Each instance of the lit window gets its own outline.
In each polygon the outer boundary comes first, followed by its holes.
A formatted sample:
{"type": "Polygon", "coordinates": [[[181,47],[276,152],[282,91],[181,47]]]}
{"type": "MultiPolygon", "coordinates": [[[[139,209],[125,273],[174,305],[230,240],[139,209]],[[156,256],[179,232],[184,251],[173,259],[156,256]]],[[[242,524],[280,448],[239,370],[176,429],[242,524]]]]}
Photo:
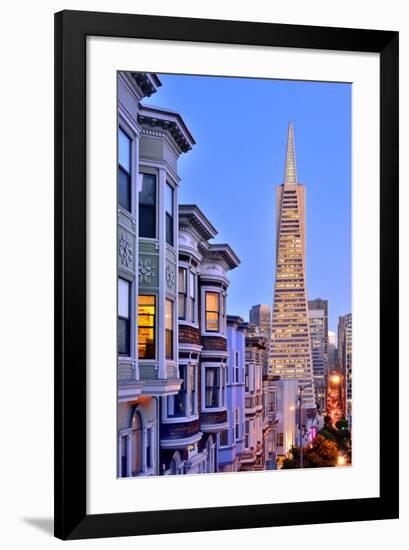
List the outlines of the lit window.
{"type": "Polygon", "coordinates": [[[166,359],[173,359],[173,301],[166,299],[165,304],[165,314],[166,348],[166,359]]]}
{"type": "Polygon", "coordinates": [[[220,326],[219,318],[220,314],[220,309],[219,303],[220,297],[219,293],[215,292],[205,292],[206,316],[206,332],[219,332],[220,326]]]}
{"type": "Polygon", "coordinates": [[[130,354],[130,291],[131,283],[122,278],[118,278],[118,354],[129,356],[130,354]]]}
{"type": "Polygon", "coordinates": [[[139,237],[156,238],[156,176],[151,174],[142,174],[142,183],[139,195],[139,237]]]}
{"type": "Polygon", "coordinates": [[[165,196],[166,223],[166,241],[169,245],[174,246],[174,191],[172,187],[167,183],[166,185],[165,196]]]}
{"type": "Polygon", "coordinates": [[[155,359],[155,296],[147,295],[140,295],[138,301],[138,357],[142,359],[155,359]]]}
{"type": "Polygon", "coordinates": [[[118,196],[119,204],[128,211],[131,212],[131,140],[123,130],[119,127],[118,136],[118,196]]]}

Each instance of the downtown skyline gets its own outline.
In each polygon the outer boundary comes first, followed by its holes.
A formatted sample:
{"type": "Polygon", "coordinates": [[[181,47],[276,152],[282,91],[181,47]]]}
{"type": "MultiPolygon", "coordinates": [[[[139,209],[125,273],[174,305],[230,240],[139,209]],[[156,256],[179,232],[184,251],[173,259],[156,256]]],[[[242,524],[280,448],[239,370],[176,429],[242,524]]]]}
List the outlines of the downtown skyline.
{"type": "Polygon", "coordinates": [[[232,283],[228,306],[228,313],[248,318],[249,307],[258,303],[273,305],[273,282],[275,275],[275,189],[283,182],[288,119],[292,120],[296,129],[298,179],[307,189],[306,213],[307,223],[307,285],[308,299],[323,298],[329,301],[329,330],[336,331],[338,317],[351,311],[351,261],[350,108],[350,85],[340,84],[166,75],[159,76],[164,84],[152,100],[146,97],[145,104],[159,104],[179,110],[188,120],[199,145],[180,164],[180,173],[184,183],[180,190],[181,203],[201,203],[217,222],[218,232],[217,240],[231,243],[242,262],[240,268],[229,274],[232,283]],[[245,111],[237,112],[238,103],[247,96],[253,98],[245,111]],[[227,200],[232,206],[235,215],[224,216],[227,200]],[[205,96],[208,107],[205,113],[200,107],[205,96]],[[234,86],[235,98],[225,103],[234,86]],[[219,128],[217,120],[224,120],[219,128]],[[268,95],[270,102],[263,101],[268,95]],[[261,111],[265,122],[261,122],[261,111]],[[214,202],[215,193],[219,200],[214,202]]]}

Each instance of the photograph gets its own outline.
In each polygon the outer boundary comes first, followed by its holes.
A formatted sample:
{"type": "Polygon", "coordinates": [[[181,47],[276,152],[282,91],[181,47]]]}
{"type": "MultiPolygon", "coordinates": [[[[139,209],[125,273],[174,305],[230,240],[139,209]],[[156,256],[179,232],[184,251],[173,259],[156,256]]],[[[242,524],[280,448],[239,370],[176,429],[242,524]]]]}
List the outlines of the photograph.
{"type": "Polygon", "coordinates": [[[117,71],[117,359],[117,478],[155,476],[231,473],[317,468],[344,468],[353,466],[351,231],[352,207],[351,180],[351,83],[143,72],[117,71]]]}

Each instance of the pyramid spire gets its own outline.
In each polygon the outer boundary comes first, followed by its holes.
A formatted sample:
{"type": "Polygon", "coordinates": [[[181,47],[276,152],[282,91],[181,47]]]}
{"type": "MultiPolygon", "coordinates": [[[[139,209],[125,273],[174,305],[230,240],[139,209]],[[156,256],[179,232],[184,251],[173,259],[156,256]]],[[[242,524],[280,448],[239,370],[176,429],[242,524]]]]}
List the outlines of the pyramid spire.
{"type": "Polygon", "coordinates": [[[297,183],[296,164],[295,156],[294,137],[294,133],[292,121],[288,123],[288,134],[286,155],[284,183],[290,183],[292,184],[297,183]]]}

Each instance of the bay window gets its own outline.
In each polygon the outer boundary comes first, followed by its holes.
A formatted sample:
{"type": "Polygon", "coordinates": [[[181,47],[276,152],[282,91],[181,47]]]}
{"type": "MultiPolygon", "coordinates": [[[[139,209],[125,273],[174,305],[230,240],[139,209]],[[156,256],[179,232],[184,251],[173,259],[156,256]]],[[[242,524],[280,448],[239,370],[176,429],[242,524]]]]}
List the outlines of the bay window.
{"type": "Polygon", "coordinates": [[[131,283],[123,278],[118,278],[118,323],[117,327],[118,333],[117,339],[118,353],[119,355],[130,356],[130,293],[131,283]]]}
{"type": "Polygon", "coordinates": [[[204,378],[203,382],[204,390],[204,409],[219,408],[225,407],[226,381],[226,368],[219,365],[213,366],[208,365],[204,369],[204,378]]]}
{"type": "Polygon", "coordinates": [[[190,417],[197,414],[196,397],[196,367],[192,364],[187,365],[179,365],[179,376],[182,380],[181,388],[178,393],[175,395],[168,396],[167,401],[167,415],[169,418],[180,417],[190,417]]]}
{"type": "Polygon", "coordinates": [[[186,267],[179,267],[178,276],[178,316],[179,320],[186,321],[190,323],[196,323],[196,274],[186,267]]]}
{"type": "Polygon", "coordinates": [[[142,179],[141,188],[139,192],[139,237],[154,238],[156,237],[156,176],[152,174],[148,174],[142,173],[142,179]]]}
{"type": "Polygon", "coordinates": [[[220,332],[220,293],[216,292],[205,291],[205,320],[206,332],[220,332]]]}
{"type": "Polygon", "coordinates": [[[141,359],[155,359],[155,328],[156,306],[156,300],[154,295],[139,295],[138,302],[138,357],[141,359]]]}
{"type": "Polygon", "coordinates": [[[187,291],[187,269],[179,266],[178,275],[178,316],[179,320],[186,320],[186,313],[187,291]]]}
{"type": "Polygon", "coordinates": [[[173,326],[174,328],[173,311],[173,302],[167,298],[165,301],[165,349],[166,359],[173,359],[173,335],[174,331],[173,326]]]}
{"type": "Polygon", "coordinates": [[[131,212],[131,151],[131,140],[125,132],[119,127],[118,134],[118,199],[121,206],[128,211],[131,212]]]}
{"type": "Polygon", "coordinates": [[[169,245],[174,246],[174,191],[171,185],[170,186],[167,182],[165,190],[165,201],[166,223],[166,241],[169,245]]]}
{"type": "Polygon", "coordinates": [[[216,367],[207,367],[205,370],[205,404],[206,408],[213,408],[219,406],[220,380],[220,368],[216,367]]]}

